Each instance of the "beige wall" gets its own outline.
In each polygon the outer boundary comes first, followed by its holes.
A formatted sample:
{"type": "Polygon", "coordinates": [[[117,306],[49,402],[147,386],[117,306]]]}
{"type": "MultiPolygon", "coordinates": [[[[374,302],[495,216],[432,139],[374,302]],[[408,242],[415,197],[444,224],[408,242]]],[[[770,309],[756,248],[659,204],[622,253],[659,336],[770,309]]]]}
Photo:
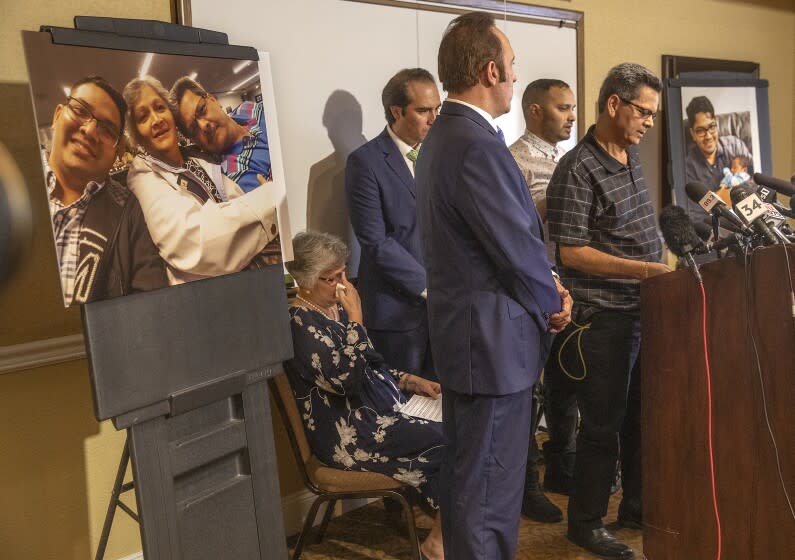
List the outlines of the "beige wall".
{"type": "MultiPolygon", "coordinates": [[[[123,439],[109,423],[98,424],[93,418],[86,363],[81,361],[0,376],[0,497],[0,556],[6,558],[83,560],[93,555],[123,439]]],[[[578,101],[586,107],[587,122],[593,122],[596,93],[605,71],[620,61],[631,59],[659,72],[662,54],[760,61],[762,77],[769,79],[774,175],[788,178],[795,168],[795,113],[792,93],[795,89],[795,10],[787,0],[670,0],[666,3],[635,0],[548,0],[534,3],[585,11],[585,98],[578,101]]],[[[70,27],[73,14],[169,20],[170,1],[73,0],[60,4],[38,0],[23,3],[3,0],[0,42],[0,139],[8,145],[23,168],[30,184],[41,185],[29,97],[25,86],[26,74],[18,30],[36,30],[41,23],[70,27]]],[[[21,271],[0,294],[0,346],[80,332],[79,313],[62,309],[57,287],[52,245],[42,192],[34,188],[34,203],[37,213],[35,238],[21,271]]],[[[141,549],[136,526],[121,513],[113,530],[107,559],[117,559],[141,549]]],[[[283,496],[301,489],[280,425],[276,433],[283,496]]],[[[652,155],[659,152],[659,136],[648,140],[652,155]]]]}
{"type": "MultiPolygon", "coordinates": [[[[761,77],[770,81],[771,136],[773,175],[788,178],[795,170],[795,146],[792,141],[795,127],[795,7],[791,0],[667,0],[663,2],[640,0],[520,0],[525,3],[585,12],[585,99],[580,101],[587,108],[586,119],[588,125],[594,121],[596,99],[601,82],[609,68],[620,62],[631,61],[645,65],[660,74],[662,54],[760,62],[761,77]]],[[[659,136],[650,139],[659,142],[659,136]]]]}

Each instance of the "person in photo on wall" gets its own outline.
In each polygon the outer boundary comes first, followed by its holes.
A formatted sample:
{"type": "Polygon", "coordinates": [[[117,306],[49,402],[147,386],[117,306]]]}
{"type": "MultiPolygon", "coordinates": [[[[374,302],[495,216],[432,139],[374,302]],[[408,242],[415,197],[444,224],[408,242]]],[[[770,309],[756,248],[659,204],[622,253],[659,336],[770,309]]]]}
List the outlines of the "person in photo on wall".
{"type": "Polygon", "coordinates": [[[165,268],[146,226],[140,205],[125,187],[109,175],[123,141],[123,134],[127,107],[120,93],[101,77],[91,76],[75,81],[65,101],[57,105],[53,116],[51,149],[42,153],[47,192],[65,305],[79,304],[168,286],[165,268]]]}
{"type": "Polygon", "coordinates": [[[174,108],[166,90],[157,79],[148,76],[134,79],[127,84],[123,93],[128,108],[127,128],[132,144],[139,151],[131,163],[128,175],[128,186],[140,203],[150,233],[168,268],[169,280],[173,284],[240,271],[254,264],[266,245],[278,236],[275,206],[272,193],[264,188],[245,193],[236,183],[222,173],[220,165],[208,160],[207,155],[197,150],[180,146],[174,108]]]}
{"type": "Polygon", "coordinates": [[[707,96],[698,96],[691,99],[686,108],[689,125],[689,133],[694,143],[689,148],[686,155],[686,182],[696,181],[702,183],[714,191],[718,188],[724,176],[724,168],[730,167],[733,159],[738,156],[746,157],[748,164],[746,170],[749,175],[753,174],[752,154],[744,142],[735,135],[720,135],[718,123],[713,105],[707,96]]]}
{"type": "MultiPolygon", "coordinates": [[[[269,182],[273,180],[270,151],[264,111],[262,102],[243,101],[228,114],[215,96],[208,93],[200,83],[185,75],[174,82],[170,91],[170,96],[176,108],[177,124],[184,135],[205,152],[218,157],[224,174],[239,185],[246,193],[257,189],[261,186],[260,176],[269,182]]],[[[281,263],[280,237],[276,236],[263,251],[265,261],[269,264],[281,263]]]]}

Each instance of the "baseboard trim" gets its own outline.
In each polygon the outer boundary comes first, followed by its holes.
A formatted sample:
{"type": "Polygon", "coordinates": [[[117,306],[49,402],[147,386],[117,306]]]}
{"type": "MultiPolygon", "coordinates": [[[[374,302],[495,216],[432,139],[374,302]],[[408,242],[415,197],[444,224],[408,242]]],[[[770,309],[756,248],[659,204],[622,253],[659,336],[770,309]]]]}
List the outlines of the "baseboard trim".
{"type": "Polygon", "coordinates": [[[10,373],[25,370],[81,359],[86,356],[84,338],[82,334],[75,334],[66,336],[35,341],[8,346],[0,347],[0,374],[10,373]]]}

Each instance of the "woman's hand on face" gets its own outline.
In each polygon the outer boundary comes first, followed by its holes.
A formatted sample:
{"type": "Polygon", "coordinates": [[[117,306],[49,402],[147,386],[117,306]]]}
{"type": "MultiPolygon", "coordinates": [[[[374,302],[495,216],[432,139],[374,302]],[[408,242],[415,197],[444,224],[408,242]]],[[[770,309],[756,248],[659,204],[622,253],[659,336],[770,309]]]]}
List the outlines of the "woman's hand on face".
{"type": "Polygon", "coordinates": [[[416,394],[422,396],[429,397],[435,400],[441,397],[441,387],[438,382],[434,382],[412,374],[404,374],[404,386],[405,390],[414,392],[416,394]]]}
{"type": "Polygon", "coordinates": [[[348,280],[344,272],[342,274],[342,282],[337,285],[337,296],[342,306],[348,315],[350,321],[353,321],[363,325],[363,317],[360,297],[357,290],[348,280]]]}

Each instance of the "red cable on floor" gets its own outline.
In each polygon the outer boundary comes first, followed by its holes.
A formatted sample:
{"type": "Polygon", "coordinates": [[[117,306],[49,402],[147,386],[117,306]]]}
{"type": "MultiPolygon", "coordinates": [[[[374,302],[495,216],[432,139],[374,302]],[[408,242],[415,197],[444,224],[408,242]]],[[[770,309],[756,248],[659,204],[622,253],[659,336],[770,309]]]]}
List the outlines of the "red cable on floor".
{"type": "Polygon", "coordinates": [[[713,446],[712,409],[711,378],[709,360],[707,333],[707,305],[706,296],[703,283],[699,283],[702,297],[702,329],[707,382],[708,410],[708,439],[711,485],[712,489],[713,505],[717,527],[717,560],[721,559],[722,544],[721,525],[717,501],[713,446]]]}

